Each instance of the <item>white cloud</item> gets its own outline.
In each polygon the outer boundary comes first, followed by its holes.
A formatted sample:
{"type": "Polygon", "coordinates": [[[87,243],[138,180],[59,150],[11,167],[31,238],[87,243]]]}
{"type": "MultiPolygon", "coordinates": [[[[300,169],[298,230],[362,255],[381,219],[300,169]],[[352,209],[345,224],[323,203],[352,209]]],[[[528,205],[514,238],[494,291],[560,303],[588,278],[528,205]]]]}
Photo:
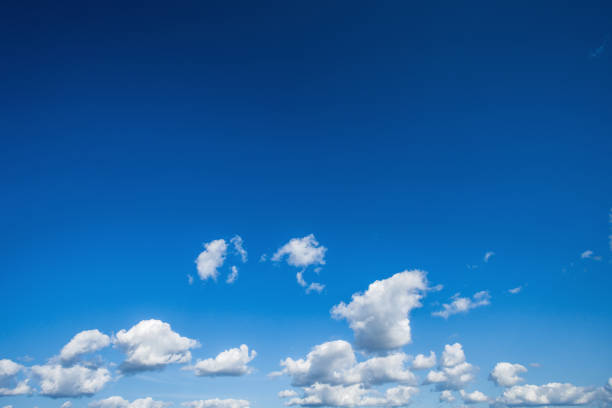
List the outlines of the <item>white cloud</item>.
{"type": "Polygon", "coordinates": [[[406,270],[386,279],[373,282],[364,293],[357,293],[352,295],[352,301],[348,304],[342,302],[332,308],[331,313],[334,318],[338,319],[345,318],[354,332],[355,342],[358,348],[368,351],[380,351],[398,348],[411,342],[411,334],[409,314],[412,309],[421,307],[420,301],[427,290],[427,280],[424,272],[419,270],[406,271],[406,270]]]}
{"type": "Polygon", "coordinates": [[[222,352],[215,357],[204,360],[200,360],[192,366],[184,368],[194,371],[197,376],[241,376],[249,373],[253,370],[247,364],[254,359],[257,354],[253,349],[249,354],[249,349],[247,345],[243,344],[238,348],[233,348],[222,352]]]}
{"type": "Polygon", "coordinates": [[[439,400],[441,402],[450,402],[448,403],[455,401],[455,397],[453,396],[452,391],[448,390],[443,390],[440,395],[439,400]]]}
{"type": "Polygon", "coordinates": [[[61,406],[60,408],[72,408],[72,404],[73,405],[71,401],[65,401],[61,406]]]}
{"type": "Polygon", "coordinates": [[[302,238],[294,238],[277,250],[271,259],[274,261],[280,261],[286,256],[288,256],[287,261],[288,264],[296,267],[307,267],[311,265],[325,265],[325,259],[324,259],[327,248],[319,244],[314,235],[311,234],[302,238]]]}
{"type": "Polygon", "coordinates": [[[412,396],[418,393],[418,388],[409,386],[399,386],[387,389],[383,395],[369,391],[359,384],[346,386],[340,385],[317,384],[304,388],[304,396],[300,398],[293,398],[285,405],[292,406],[322,406],[345,407],[368,406],[376,406],[393,407],[404,406],[410,403],[412,396]]]}
{"type": "Polygon", "coordinates": [[[190,361],[191,357],[190,349],[199,346],[198,341],[181,336],[172,330],[170,324],[154,319],[141,321],[128,330],[122,330],[118,332],[113,340],[114,344],[122,350],[128,356],[121,366],[122,372],[132,372],[159,369],[169,364],[176,363],[184,363],[190,361]]]}
{"type": "Polygon", "coordinates": [[[517,294],[522,291],[522,286],[517,286],[519,287],[512,288],[507,291],[511,294],[517,294]]]}
{"type": "Polygon", "coordinates": [[[202,280],[206,280],[210,278],[216,281],[218,274],[218,270],[224,263],[227,251],[227,245],[224,239],[218,239],[204,244],[205,250],[199,254],[196,260],[197,270],[199,275],[202,280]]]}
{"type": "Polygon", "coordinates": [[[186,402],[181,404],[186,407],[193,408],[249,408],[250,404],[249,401],[240,399],[220,399],[216,398],[214,399],[202,400],[186,402]]]}
{"type": "Polygon", "coordinates": [[[25,370],[23,366],[8,359],[0,359],[0,396],[12,396],[28,394],[32,391],[28,384],[28,379],[18,381],[18,377],[21,372],[25,370]]]}
{"type": "Polygon", "coordinates": [[[429,369],[436,365],[436,357],[435,352],[431,351],[428,357],[423,354],[418,354],[415,358],[412,364],[412,368],[417,370],[422,369],[429,369]]]}
{"type": "Polygon", "coordinates": [[[474,379],[474,367],[466,361],[464,352],[460,343],[456,343],[452,345],[446,345],[442,355],[441,362],[439,370],[432,370],[428,372],[424,384],[435,384],[437,390],[458,390],[463,388],[474,379]]]}
{"type": "Polygon", "coordinates": [[[230,275],[228,275],[226,282],[226,283],[230,284],[234,282],[238,277],[238,268],[235,266],[231,266],[231,271],[230,275]]]}
{"type": "Polygon", "coordinates": [[[69,364],[75,362],[81,355],[99,350],[110,345],[110,337],[102,333],[96,329],[83,331],[77,334],[63,347],[60,353],[60,359],[63,364],[69,364]]]}
{"type": "Polygon", "coordinates": [[[461,297],[457,294],[452,297],[453,301],[449,304],[443,304],[443,310],[431,313],[434,316],[439,316],[446,319],[452,315],[462,313],[466,313],[470,310],[479,307],[489,305],[491,297],[488,291],[480,291],[473,295],[472,299],[465,297],[461,297]]]}
{"type": "Polygon", "coordinates": [[[549,383],[541,386],[533,385],[516,385],[505,390],[501,396],[495,401],[499,404],[509,406],[532,406],[555,405],[583,405],[591,403],[598,397],[601,390],[585,387],[580,387],[567,383],[549,383]]]}
{"type": "Polygon", "coordinates": [[[235,235],[234,237],[230,239],[230,243],[233,245],[234,249],[239,255],[240,256],[243,263],[246,263],[248,259],[248,254],[243,245],[243,240],[239,235],[235,235]]]}
{"type": "Polygon", "coordinates": [[[485,263],[489,261],[492,256],[496,254],[495,253],[491,251],[487,251],[489,252],[486,252],[483,259],[485,263]]]}
{"type": "Polygon", "coordinates": [[[325,287],[325,285],[318,283],[314,282],[310,284],[306,290],[306,293],[309,293],[314,291],[320,294],[325,287]]]}
{"type": "Polygon", "coordinates": [[[513,386],[525,380],[518,375],[527,371],[527,368],[522,365],[518,364],[514,364],[506,362],[500,362],[495,365],[489,376],[489,379],[499,386],[506,387],[513,386]]]}
{"type": "Polygon", "coordinates": [[[150,397],[137,399],[131,402],[119,396],[111,396],[111,397],[101,400],[89,403],[89,407],[96,408],[163,408],[173,404],[161,401],[154,400],[150,397]]]}
{"type": "Polygon", "coordinates": [[[600,256],[595,256],[593,251],[591,250],[587,250],[581,253],[581,259],[589,259],[597,261],[601,261],[602,257],[600,256]]]}
{"type": "Polygon", "coordinates": [[[307,354],[306,358],[295,360],[288,358],[280,362],[283,367],[281,374],[292,376],[292,386],[309,386],[317,383],[335,385],[345,385],[360,384],[368,386],[394,382],[409,384],[416,384],[416,377],[406,366],[409,357],[403,353],[395,353],[379,357],[374,357],[358,363],[352,347],[348,342],[341,340],[327,342],[316,346],[307,354]]]}
{"type": "Polygon", "coordinates": [[[283,390],[278,393],[278,397],[281,398],[287,398],[294,397],[298,396],[298,393],[294,390],[286,389],[288,390],[283,390]]]}
{"type": "Polygon", "coordinates": [[[31,368],[32,373],[40,380],[40,394],[53,397],[67,397],[90,396],[102,389],[106,383],[111,380],[110,372],[105,368],[90,368],[78,364],[70,367],[65,367],[59,364],[49,364],[45,365],[36,365],[31,368]]]}
{"type": "Polygon", "coordinates": [[[194,279],[192,275],[188,274],[187,275],[189,285],[192,285],[194,281],[194,279]]]}
{"type": "Polygon", "coordinates": [[[490,400],[489,399],[485,394],[480,391],[474,391],[470,393],[465,392],[464,390],[460,390],[460,394],[465,404],[473,404],[478,403],[487,402],[490,400]]]}

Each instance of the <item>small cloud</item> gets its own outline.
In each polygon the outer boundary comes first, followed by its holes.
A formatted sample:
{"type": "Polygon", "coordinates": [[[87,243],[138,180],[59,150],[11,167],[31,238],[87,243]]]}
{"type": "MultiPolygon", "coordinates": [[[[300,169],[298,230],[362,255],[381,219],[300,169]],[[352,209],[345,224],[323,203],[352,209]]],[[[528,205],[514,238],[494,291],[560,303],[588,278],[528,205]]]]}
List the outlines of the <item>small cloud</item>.
{"type": "Polygon", "coordinates": [[[188,274],[187,275],[189,285],[192,285],[194,281],[194,279],[192,275],[188,274]]]}
{"type": "Polygon", "coordinates": [[[234,237],[230,239],[230,243],[233,245],[234,249],[240,256],[243,263],[246,263],[248,259],[248,254],[243,245],[243,240],[239,235],[235,235],[234,237]]]}
{"type": "Polygon", "coordinates": [[[264,253],[260,256],[259,261],[260,262],[262,263],[267,261],[268,257],[268,255],[264,253]]]}
{"type": "Polygon", "coordinates": [[[604,39],[600,46],[595,49],[589,54],[590,58],[599,58],[604,52],[606,48],[610,38],[610,35],[607,35],[604,39]]]}
{"type": "Polygon", "coordinates": [[[533,362],[528,365],[535,368],[537,368],[541,367],[541,364],[536,362],[533,362]]]}
{"type": "Polygon", "coordinates": [[[230,284],[234,282],[235,282],[238,277],[238,268],[235,266],[231,266],[231,272],[229,276],[227,278],[226,283],[230,284]]]}
{"type": "Polygon", "coordinates": [[[313,291],[318,292],[316,293],[321,293],[322,291],[325,287],[325,285],[318,283],[314,282],[310,284],[306,290],[306,292],[307,294],[313,291]]]}
{"type": "Polygon", "coordinates": [[[522,286],[517,286],[519,287],[512,288],[507,291],[511,294],[517,294],[521,292],[522,290],[522,286]]]}
{"type": "Polygon", "coordinates": [[[466,297],[460,297],[458,293],[452,297],[453,301],[449,304],[443,304],[443,310],[432,313],[433,316],[439,316],[447,319],[452,315],[462,313],[466,313],[470,310],[479,307],[489,305],[491,297],[488,291],[481,291],[474,294],[472,298],[466,297]]]}
{"type": "Polygon", "coordinates": [[[216,281],[218,274],[218,270],[223,264],[225,260],[227,249],[227,245],[224,239],[218,239],[204,244],[204,250],[198,256],[196,260],[197,270],[199,275],[202,280],[206,280],[210,278],[216,281]]]}
{"type": "Polygon", "coordinates": [[[487,251],[489,252],[486,252],[483,259],[485,263],[487,263],[491,257],[495,255],[495,253],[491,251],[487,251]]]}
{"type": "Polygon", "coordinates": [[[600,261],[602,259],[601,256],[595,256],[593,251],[591,250],[585,250],[585,251],[581,253],[581,259],[591,259],[596,261],[600,261]]]}

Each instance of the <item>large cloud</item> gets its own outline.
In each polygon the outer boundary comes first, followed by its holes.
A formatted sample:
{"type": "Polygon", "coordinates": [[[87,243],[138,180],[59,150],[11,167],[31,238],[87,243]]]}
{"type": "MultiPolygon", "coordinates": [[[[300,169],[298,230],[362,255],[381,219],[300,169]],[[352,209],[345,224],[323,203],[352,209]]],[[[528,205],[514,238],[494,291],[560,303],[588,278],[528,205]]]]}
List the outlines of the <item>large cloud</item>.
{"type": "Polygon", "coordinates": [[[114,344],[124,351],[127,357],[120,367],[123,372],[133,372],[159,369],[169,364],[176,363],[184,363],[191,360],[191,354],[189,350],[199,345],[197,341],[180,335],[172,330],[170,324],[154,319],[143,320],[128,330],[122,330],[117,333],[114,339],[114,344]]]}
{"type": "Polygon", "coordinates": [[[368,386],[394,382],[409,384],[416,384],[416,377],[410,370],[405,367],[409,359],[405,353],[395,353],[380,357],[376,357],[357,363],[356,357],[351,345],[348,342],[341,340],[327,342],[316,346],[307,354],[306,358],[295,360],[288,358],[280,362],[284,369],[280,373],[292,376],[292,386],[310,386],[316,384],[345,385],[360,384],[368,386]]]}
{"type": "Polygon", "coordinates": [[[443,304],[443,310],[432,313],[432,315],[442,317],[446,319],[452,315],[462,313],[466,313],[470,310],[479,307],[489,305],[491,297],[488,291],[480,291],[473,295],[471,299],[467,297],[460,297],[459,294],[453,295],[451,304],[443,304]]]}
{"type": "Polygon", "coordinates": [[[111,397],[101,400],[89,403],[89,407],[96,408],[163,408],[173,404],[161,401],[154,400],[150,397],[142,398],[134,400],[131,402],[119,396],[111,396],[111,397]]]}
{"type": "Polygon", "coordinates": [[[110,343],[110,337],[102,333],[98,329],[90,330],[83,331],[75,335],[62,349],[60,353],[60,359],[63,364],[68,364],[72,363],[76,360],[83,354],[96,351],[108,346],[110,343]]]}
{"type": "Polygon", "coordinates": [[[80,365],[76,365],[69,367],[65,367],[59,364],[48,364],[46,365],[36,365],[31,368],[32,373],[40,380],[40,394],[53,397],[69,397],[90,396],[102,389],[106,383],[110,381],[111,377],[109,371],[105,368],[91,368],[80,365]]]}
{"type": "Polygon", "coordinates": [[[180,404],[186,407],[193,408],[249,408],[250,404],[249,401],[240,399],[222,399],[214,398],[216,399],[200,400],[187,402],[180,404]]]}
{"type": "Polygon", "coordinates": [[[409,386],[399,386],[387,389],[383,395],[367,390],[360,384],[346,386],[340,385],[316,384],[305,388],[303,396],[290,399],[286,405],[291,406],[323,406],[346,407],[369,406],[376,406],[393,407],[404,406],[410,403],[412,396],[418,393],[418,388],[409,386]]]}
{"type": "Polygon", "coordinates": [[[253,349],[249,354],[249,349],[247,345],[243,344],[238,348],[234,348],[223,351],[214,358],[196,361],[198,362],[192,366],[184,368],[193,370],[197,376],[239,376],[250,373],[252,369],[247,364],[254,359],[257,354],[253,349]]]}
{"type": "Polygon", "coordinates": [[[420,301],[427,289],[427,280],[424,272],[419,270],[411,270],[398,273],[389,278],[371,283],[365,292],[353,294],[352,301],[348,304],[342,302],[332,308],[331,313],[335,319],[346,318],[354,333],[356,346],[367,351],[379,351],[395,349],[405,345],[411,342],[411,332],[409,314],[411,310],[421,306],[420,301]]]}
{"type": "Polygon", "coordinates": [[[465,356],[461,343],[456,343],[452,345],[446,345],[442,355],[441,362],[439,370],[432,370],[428,373],[424,382],[426,384],[435,384],[437,390],[458,390],[463,388],[474,379],[474,367],[465,361],[465,356]]]}
{"type": "Polygon", "coordinates": [[[527,368],[519,364],[514,364],[506,362],[500,362],[495,365],[489,376],[489,379],[499,386],[507,387],[515,385],[524,380],[518,375],[521,373],[527,372],[527,368]]]}
{"type": "Polygon", "coordinates": [[[199,254],[195,262],[196,262],[198,274],[203,281],[211,278],[216,281],[218,274],[218,270],[224,263],[227,251],[227,245],[224,239],[218,239],[204,244],[204,251],[199,254]]]}
{"type": "Polygon", "coordinates": [[[22,365],[14,362],[8,359],[0,359],[0,396],[11,396],[28,394],[32,391],[28,384],[28,379],[18,381],[18,375],[26,370],[22,365]]]}
{"type": "Polygon", "coordinates": [[[595,389],[591,387],[581,387],[566,383],[549,383],[542,385],[517,385],[507,389],[503,393],[496,401],[498,405],[515,406],[534,406],[557,405],[583,405],[588,404],[601,397],[602,389],[595,389]]]}

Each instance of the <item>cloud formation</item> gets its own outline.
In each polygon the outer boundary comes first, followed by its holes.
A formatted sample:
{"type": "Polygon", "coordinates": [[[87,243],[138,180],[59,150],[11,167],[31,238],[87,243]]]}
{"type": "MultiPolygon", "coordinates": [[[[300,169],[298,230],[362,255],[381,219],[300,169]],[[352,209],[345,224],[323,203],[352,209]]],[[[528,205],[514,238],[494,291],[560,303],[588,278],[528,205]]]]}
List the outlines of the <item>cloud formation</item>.
{"type": "Polygon", "coordinates": [[[507,406],[537,406],[554,405],[558,406],[569,405],[583,405],[588,404],[596,400],[601,394],[601,390],[588,387],[581,387],[566,383],[550,383],[539,386],[537,385],[517,385],[507,389],[503,393],[495,402],[507,406]]]}
{"type": "Polygon", "coordinates": [[[489,398],[483,393],[482,392],[477,390],[470,393],[467,392],[463,390],[459,390],[460,394],[465,404],[473,404],[477,403],[488,402],[489,398]]]}
{"type": "Polygon", "coordinates": [[[255,350],[250,351],[247,345],[243,344],[238,348],[233,348],[222,352],[215,357],[203,360],[199,360],[192,366],[184,368],[186,369],[193,370],[196,376],[241,376],[249,373],[253,370],[247,364],[254,359],[257,354],[255,350]]]}
{"type": "Polygon", "coordinates": [[[238,277],[238,268],[235,266],[231,266],[231,272],[228,276],[226,280],[226,283],[230,284],[234,282],[235,282],[238,277]]]}
{"type": "Polygon", "coordinates": [[[211,278],[216,281],[218,276],[218,270],[224,263],[227,251],[227,245],[224,239],[218,239],[204,244],[204,250],[197,257],[196,262],[198,274],[201,280],[206,280],[211,278]]]}
{"type": "Polygon", "coordinates": [[[153,400],[151,397],[142,398],[134,400],[131,402],[119,396],[112,396],[102,400],[92,402],[88,404],[89,407],[94,408],[163,408],[173,404],[166,402],[153,400]]]}
{"type": "Polygon", "coordinates": [[[527,371],[527,368],[522,365],[518,364],[514,364],[506,362],[498,362],[495,366],[489,375],[489,379],[499,386],[506,387],[513,386],[525,380],[518,375],[527,371]]]}
{"type": "Polygon", "coordinates": [[[249,408],[250,402],[246,400],[238,399],[222,399],[214,398],[216,399],[201,400],[186,402],[182,403],[183,406],[190,408],[249,408]]]}
{"type": "Polygon", "coordinates": [[[410,403],[413,396],[418,393],[418,388],[409,386],[399,386],[387,389],[383,395],[365,389],[362,385],[358,384],[346,386],[342,385],[336,385],[320,384],[318,383],[304,389],[304,396],[293,398],[285,404],[289,406],[323,406],[346,407],[375,406],[393,407],[404,406],[410,403]]]}
{"type": "Polygon", "coordinates": [[[238,235],[236,235],[230,239],[230,243],[232,244],[235,251],[240,257],[242,262],[246,263],[248,259],[248,254],[246,250],[243,245],[244,245],[243,239],[238,235]]]}
{"type": "Polygon", "coordinates": [[[128,330],[119,330],[112,342],[126,354],[127,358],[121,365],[121,370],[125,373],[159,369],[169,364],[178,363],[184,363],[190,361],[191,357],[190,349],[197,347],[199,343],[195,340],[184,337],[173,331],[169,324],[155,319],[141,321],[128,330]]]}
{"type": "Polygon", "coordinates": [[[75,362],[81,355],[99,350],[110,345],[110,337],[102,333],[96,329],[79,332],[62,348],[59,357],[61,362],[65,365],[75,362]]]}
{"type": "Polygon", "coordinates": [[[440,364],[439,369],[429,371],[423,384],[435,384],[437,390],[441,391],[446,390],[459,390],[463,388],[475,378],[475,369],[471,364],[467,363],[461,343],[456,343],[452,345],[445,345],[440,364]]]}
{"type": "Polygon", "coordinates": [[[111,379],[110,372],[105,368],[92,368],[77,364],[70,367],[65,367],[59,364],[49,364],[45,365],[36,365],[31,368],[33,375],[40,380],[40,394],[56,398],[61,397],[69,397],[90,396],[102,389],[111,379]]]}
{"type": "Polygon", "coordinates": [[[412,364],[412,368],[417,370],[422,369],[429,369],[435,366],[436,362],[436,355],[432,350],[428,357],[423,354],[418,354],[414,359],[412,364]]]}
{"type": "Polygon", "coordinates": [[[325,265],[325,255],[327,248],[319,244],[314,235],[312,234],[302,238],[293,238],[277,250],[272,257],[272,261],[280,261],[286,257],[286,261],[289,265],[297,267],[307,267],[313,265],[325,265]]]}
{"type": "Polygon", "coordinates": [[[25,367],[8,359],[0,359],[0,396],[12,396],[28,394],[32,391],[28,384],[28,379],[19,381],[18,378],[19,374],[25,371],[25,367]]]}
{"type": "Polygon", "coordinates": [[[356,346],[361,349],[372,352],[395,349],[403,346],[411,342],[411,332],[409,314],[412,309],[421,307],[420,301],[427,291],[427,281],[425,273],[419,270],[406,270],[388,278],[371,283],[365,292],[353,294],[349,305],[342,302],[331,309],[331,316],[337,319],[346,319],[354,333],[356,346]]]}
{"type": "Polygon", "coordinates": [[[483,260],[486,264],[490,259],[491,257],[495,255],[496,254],[492,251],[487,251],[489,252],[486,252],[483,258],[483,260]]]}
{"type": "Polygon", "coordinates": [[[462,313],[466,313],[470,310],[479,307],[489,305],[491,297],[488,291],[480,291],[473,295],[471,299],[467,297],[460,297],[458,293],[452,297],[453,301],[449,304],[443,304],[443,310],[431,313],[434,316],[439,316],[446,319],[452,315],[462,313]]]}

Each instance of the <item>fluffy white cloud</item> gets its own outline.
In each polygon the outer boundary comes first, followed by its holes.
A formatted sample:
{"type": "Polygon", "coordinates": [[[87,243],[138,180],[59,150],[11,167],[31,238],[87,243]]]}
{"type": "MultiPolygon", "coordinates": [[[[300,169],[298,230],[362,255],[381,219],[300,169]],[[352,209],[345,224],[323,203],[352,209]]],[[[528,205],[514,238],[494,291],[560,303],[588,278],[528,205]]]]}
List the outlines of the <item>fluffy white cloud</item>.
{"type": "Polygon", "coordinates": [[[110,381],[111,377],[109,371],[105,368],[91,368],[80,365],[76,365],[69,367],[65,367],[59,364],[48,364],[46,365],[38,365],[31,367],[31,372],[40,380],[40,394],[53,397],[67,397],[90,396],[102,389],[106,383],[110,381]]]}
{"type": "Polygon", "coordinates": [[[71,401],[65,401],[61,406],[60,408],[72,408],[72,404],[73,405],[71,401]]]}
{"type": "Polygon", "coordinates": [[[231,272],[228,276],[225,282],[230,284],[234,282],[238,277],[238,268],[235,266],[231,266],[231,272]]]}
{"type": "Polygon", "coordinates": [[[394,353],[386,356],[376,357],[357,363],[355,354],[350,343],[340,340],[327,342],[316,346],[307,354],[306,358],[295,360],[288,358],[280,362],[284,369],[280,373],[292,376],[292,386],[310,386],[316,384],[345,385],[360,384],[368,386],[394,382],[413,384],[417,381],[416,377],[410,370],[405,367],[409,359],[405,353],[394,353]]]}
{"type": "Polygon", "coordinates": [[[191,357],[190,349],[199,346],[197,341],[180,335],[172,330],[170,324],[154,319],[141,321],[128,330],[120,330],[113,340],[114,344],[124,352],[127,357],[120,367],[123,372],[131,372],[160,369],[166,365],[174,363],[184,363],[190,361],[191,357]]]}
{"type": "Polygon", "coordinates": [[[319,244],[314,235],[312,234],[302,238],[293,238],[275,252],[271,259],[274,261],[279,261],[287,255],[287,264],[297,267],[307,267],[311,265],[325,265],[325,259],[324,259],[327,248],[319,244]]]}
{"type": "Polygon", "coordinates": [[[496,401],[498,405],[515,406],[532,406],[555,405],[583,405],[588,404],[594,401],[600,396],[601,390],[588,387],[581,387],[566,383],[549,383],[541,386],[535,385],[516,385],[505,390],[502,395],[496,401]]]}
{"type": "Polygon", "coordinates": [[[173,404],[161,401],[154,400],[150,397],[137,399],[131,402],[119,396],[111,396],[111,397],[101,400],[89,403],[89,407],[96,408],[163,408],[173,404]]]}
{"type": "Polygon", "coordinates": [[[453,301],[449,304],[443,304],[443,310],[432,313],[432,315],[442,317],[446,319],[450,316],[460,313],[465,313],[472,309],[490,304],[490,295],[488,291],[480,291],[473,295],[472,299],[465,297],[460,297],[458,293],[452,297],[453,301]]]}
{"type": "Polygon", "coordinates": [[[435,384],[437,390],[458,390],[463,388],[474,379],[474,367],[465,361],[465,355],[460,343],[456,343],[452,345],[446,345],[442,355],[441,362],[439,370],[433,370],[429,371],[424,382],[426,384],[435,384]]]}
{"type": "Polygon", "coordinates": [[[470,393],[463,391],[465,390],[460,390],[460,394],[465,404],[473,404],[478,403],[487,402],[490,400],[489,399],[485,394],[480,391],[474,391],[470,393]]]}
{"type": "Polygon", "coordinates": [[[418,354],[415,358],[412,364],[412,368],[417,370],[420,369],[429,369],[436,365],[436,357],[435,352],[431,351],[428,357],[423,354],[418,354]]]}
{"type": "Polygon", "coordinates": [[[218,270],[224,263],[227,251],[227,245],[224,239],[218,239],[204,244],[204,251],[199,254],[196,260],[197,270],[199,275],[202,280],[206,280],[210,278],[216,281],[218,274],[218,270]]]}
{"type": "Polygon", "coordinates": [[[243,240],[239,235],[235,235],[234,237],[230,239],[230,243],[233,245],[234,249],[238,254],[240,256],[243,263],[247,262],[248,258],[248,254],[243,245],[243,240]]]}
{"type": "Polygon", "coordinates": [[[371,283],[365,292],[353,294],[352,301],[348,304],[342,302],[332,308],[331,315],[337,319],[346,318],[354,333],[356,346],[367,351],[380,351],[398,348],[411,342],[411,333],[409,315],[411,310],[421,306],[420,301],[427,289],[427,280],[424,272],[419,270],[411,270],[398,273],[389,278],[371,283]]]}
{"type": "Polygon", "coordinates": [[[455,401],[455,397],[453,395],[452,391],[448,390],[443,390],[440,394],[439,401],[442,402],[450,402],[448,403],[455,401]]]}
{"type": "Polygon", "coordinates": [[[342,385],[335,385],[321,384],[317,383],[309,387],[304,388],[304,397],[291,399],[286,405],[291,406],[322,406],[345,407],[368,406],[376,406],[393,407],[404,406],[410,403],[412,396],[418,393],[418,388],[409,386],[399,386],[387,389],[383,395],[369,391],[359,384],[346,386],[342,385]]]}
{"type": "Polygon", "coordinates": [[[306,290],[306,293],[314,292],[321,293],[322,291],[325,287],[325,285],[316,282],[312,282],[308,287],[306,290]]]}
{"type": "Polygon", "coordinates": [[[60,353],[60,359],[63,364],[68,364],[75,361],[83,354],[99,350],[110,345],[110,337],[102,333],[96,329],[83,331],[77,334],[63,347],[60,353]]]}
{"type": "Polygon", "coordinates": [[[249,408],[250,404],[248,400],[234,399],[220,399],[216,398],[214,399],[202,400],[186,402],[181,404],[186,407],[193,408],[249,408]]]}
{"type": "Polygon", "coordinates": [[[492,256],[496,254],[495,253],[491,251],[487,251],[489,252],[486,252],[483,259],[485,263],[489,261],[492,256]]]}
{"type": "Polygon", "coordinates": [[[289,389],[287,390],[283,390],[278,393],[278,397],[281,398],[287,398],[294,397],[298,396],[298,394],[295,390],[291,390],[289,389]]]}
{"type": "Polygon", "coordinates": [[[527,368],[519,364],[514,364],[506,362],[498,362],[495,366],[489,375],[489,379],[499,386],[507,387],[515,385],[525,380],[518,375],[521,373],[527,372],[527,368]]]}
{"type": "Polygon", "coordinates": [[[522,286],[517,286],[519,287],[512,288],[507,291],[511,294],[517,294],[522,291],[522,286]]]}
{"type": "Polygon", "coordinates": [[[249,349],[247,345],[243,344],[238,348],[233,348],[222,352],[215,357],[199,361],[191,367],[184,368],[193,370],[197,376],[239,376],[250,373],[252,369],[247,364],[254,359],[257,354],[253,349],[249,354],[249,349]]]}
{"type": "Polygon", "coordinates": [[[28,379],[18,381],[18,375],[25,370],[23,366],[8,359],[0,359],[0,396],[11,396],[28,394],[32,391],[28,384],[28,379]]]}

